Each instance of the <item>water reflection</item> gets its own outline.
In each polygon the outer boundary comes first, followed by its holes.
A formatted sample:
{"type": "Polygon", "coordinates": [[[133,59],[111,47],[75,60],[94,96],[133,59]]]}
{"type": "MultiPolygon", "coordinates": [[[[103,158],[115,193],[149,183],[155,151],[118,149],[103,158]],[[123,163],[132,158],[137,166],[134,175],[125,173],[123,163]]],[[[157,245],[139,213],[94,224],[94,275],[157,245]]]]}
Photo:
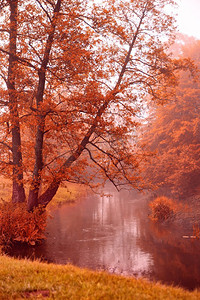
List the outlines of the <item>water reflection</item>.
{"type": "Polygon", "coordinates": [[[135,273],[142,274],[148,271],[152,262],[150,254],[141,250],[137,245],[137,241],[140,236],[140,223],[137,216],[135,202],[140,201],[130,197],[130,192],[119,193],[115,192],[112,197],[107,196],[99,197],[91,195],[86,199],[82,201],[75,207],[70,207],[66,206],[59,209],[54,212],[54,220],[49,223],[48,230],[50,233],[48,237],[48,242],[44,245],[47,258],[51,259],[55,257],[54,261],[61,263],[71,262],[82,267],[88,267],[94,269],[106,269],[110,271],[125,274],[135,273]]]}
{"type": "Polygon", "coordinates": [[[182,235],[186,234],[191,228],[184,228],[170,223],[161,226],[154,224],[148,219],[147,212],[147,200],[143,194],[139,194],[135,192],[124,191],[119,193],[108,187],[107,192],[113,195],[112,197],[106,196],[102,197],[95,195],[89,195],[75,206],[63,206],[51,212],[53,219],[50,218],[47,229],[47,239],[41,246],[28,249],[15,249],[15,256],[41,257],[47,261],[62,264],[71,263],[81,267],[85,267],[93,269],[105,269],[111,272],[125,275],[144,276],[150,279],[155,279],[167,283],[172,283],[191,289],[200,286],[200,261],[199,259],[200,241],[183,240],[182,235]]]}

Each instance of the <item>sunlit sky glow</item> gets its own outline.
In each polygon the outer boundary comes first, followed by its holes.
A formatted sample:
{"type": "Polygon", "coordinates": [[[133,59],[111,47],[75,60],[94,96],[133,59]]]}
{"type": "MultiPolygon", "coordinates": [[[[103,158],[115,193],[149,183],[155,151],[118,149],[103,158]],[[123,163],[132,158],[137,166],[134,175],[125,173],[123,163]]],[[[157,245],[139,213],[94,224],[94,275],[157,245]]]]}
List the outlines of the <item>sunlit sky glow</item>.
{"type": "Polygon", "coordinates": [[[179,31],[186,34],[190,36],[194,36],[199,39],[200,39],[200,0],[178,0],[178,2],[179,6],[177,19],[179,31]]]}

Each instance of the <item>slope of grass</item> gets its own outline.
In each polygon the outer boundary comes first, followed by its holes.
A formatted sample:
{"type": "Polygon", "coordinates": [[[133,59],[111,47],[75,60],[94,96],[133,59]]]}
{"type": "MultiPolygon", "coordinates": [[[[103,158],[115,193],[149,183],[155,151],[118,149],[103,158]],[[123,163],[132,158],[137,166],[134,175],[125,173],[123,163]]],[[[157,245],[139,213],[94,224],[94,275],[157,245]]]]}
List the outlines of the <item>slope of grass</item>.
{"type": "Polygon", "coordinates": [[[110,275],[104,272],[96,272],[78,268],[70,265],[65,266],[41,263],[37,261],[31,262],[27,260],[18,260],[4,256],[0,256],[0,299],[71,299],[69,300],[78,299],[76,300],[86,299],[90,300],[97,299],[108,299],[112,300],[117,299],[131,300],[154,299],[183,299],[187,300],[192,299],[200,299],[200,291],[189,292],[179,288],[168,287],[155,283],[151,283],[142,279],[138,280],[133,278],[127,278],[114,275],[110,275]]]}
{"type": "Polygon", "coordinates": [[[87,188],[79,184],[75,184],[69,183],[68,184],[60,186],[55,196],[52,201],[48,204],[48,208],[50,209],[57,206],[65,203],[72,204],[83,197],[87,191],[87,188]]]}
{"type": "MultiPolygon", "coordinates": [[[[52,208],[56,206],[64,203],[68,203],[70,204],[76,202],[76,200],[80,199],[86,192],[86,188],[81,185],[69,183],[67,184],[63,184],[58,190],[55,196],[48,206],[50,208],[52,208]]],[[[2,199],[6,201],[11,199],[12,191],[12,181],[8,179],[1,176],[0,177],[0,201],[2,199]]],[[[26,193],[28,196],[28,187],[26,187],[26,193]]]]}

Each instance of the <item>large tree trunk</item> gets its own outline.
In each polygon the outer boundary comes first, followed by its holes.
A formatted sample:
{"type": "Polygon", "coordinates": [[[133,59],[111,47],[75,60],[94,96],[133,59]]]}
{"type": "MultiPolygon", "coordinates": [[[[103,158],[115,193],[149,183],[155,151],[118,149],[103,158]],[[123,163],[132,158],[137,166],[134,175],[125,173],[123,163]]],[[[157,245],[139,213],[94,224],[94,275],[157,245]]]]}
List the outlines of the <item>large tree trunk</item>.
{"type": "Polygon", "coordinates": [[[21,142],[20,127],[17,101],[18,101],[17,93],[15,85],[17,68],[16,55],[17,31],[17,19],[18,1],[17,0],[13,1],[9,1],[10,9],[10,35],[9,58],[8,77],[7,84],[9,96],[9,104],[11,125],[12,139],[12,145],[13,167],[13,181],[12,202],[25,202],[25,193],[23,183],[23,172],[22,163],[21,142]]]}
{"type": "Polygon", "coordinates": [[[22,161],[21,146],[20,129],[19,124],[17,125],[11,125],[13,126],[12,131],[12,144],[13,164],[13,181],[12,200],[14,202],[24,202],[25,200],[25,192],[23,184],[23,178],[22,161]]]}
{"type": "Polygon", "coordinates": [[[40,196],[38,200],[38,204],[44,206],[42,207],[46,207],[51,200],[52,200],[56,193],[60,185],[60,181],[56,181],[58,182],[53,182],[44,193],[40,196]]]}
{"type": "Polygon", "coordinates": [[[37,108],[38,112],[38,121],[36,137],[35,146],[35,162],[33,174],[33,178],[30,189],[28,199],[27,208],[30,212],[33,209],[38,206],[38,199],[39,191],[41,183],[41,175],[43,168],[43,145],[45,126],[45,122],[46,112],[42,110],[41,105],[43,103],[45,87],[46,79],[46,73],[50,55],[53,43],[55,30],[57,22],[58,16],[61,6],[61,0],[57,0],[57,2],[54,9],[54,13],[53,17],[51,21],[51,28],[47,39],[44,53],[43,58],[40,69],[38,71],[39,80],[38,85],[36,97],[37,108]]]}
{"type": "Polygon", "coordinates": [[[43,167],[43,145],[44,135],[45,117],[40,116],[39,120],[40,124],[38,124],[37,135],[36,133],[35,156],[35,164],[33,174],[33,178],[29,193],[28,201],[27,206],[28,211],[30,211],[34,209],[34,208],[38,206],[38,199],[39,191],[41,183],[41,174],[43,167]]]}

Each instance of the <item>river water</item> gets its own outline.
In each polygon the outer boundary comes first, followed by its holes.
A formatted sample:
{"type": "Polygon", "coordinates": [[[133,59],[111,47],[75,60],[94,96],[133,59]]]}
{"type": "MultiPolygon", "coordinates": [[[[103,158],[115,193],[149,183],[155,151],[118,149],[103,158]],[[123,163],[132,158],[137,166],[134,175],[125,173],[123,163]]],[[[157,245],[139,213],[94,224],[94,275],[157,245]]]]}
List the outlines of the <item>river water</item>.
{"type": "Polygon", "coordinates": [[[46,261],[61,264],[71,263],[80,267],[85,267],[95,270],[106,270],[109,272],[127,276],[145,277],[151,280],[157,280],[167,284],[179,285],[188,289],[193,289],[200,286],[200,240],[183,239],[183,236],[192,234],[190,226],[176,225],[171,222],[163,225],[153,223],[148,217],[148,200],[146,195],[132,191],[123,191],[119,193],[108,186],[105,191],[111,195],[102,196],[91,194],[88,195],[73,206],[63,205],[51,211],[52,218],[49,219],[47,229],[47,239],[41,245],[29,248],[19,247],[14,249],[9,253],[17,257],[23,257],[40,258],[46,261]]]}

